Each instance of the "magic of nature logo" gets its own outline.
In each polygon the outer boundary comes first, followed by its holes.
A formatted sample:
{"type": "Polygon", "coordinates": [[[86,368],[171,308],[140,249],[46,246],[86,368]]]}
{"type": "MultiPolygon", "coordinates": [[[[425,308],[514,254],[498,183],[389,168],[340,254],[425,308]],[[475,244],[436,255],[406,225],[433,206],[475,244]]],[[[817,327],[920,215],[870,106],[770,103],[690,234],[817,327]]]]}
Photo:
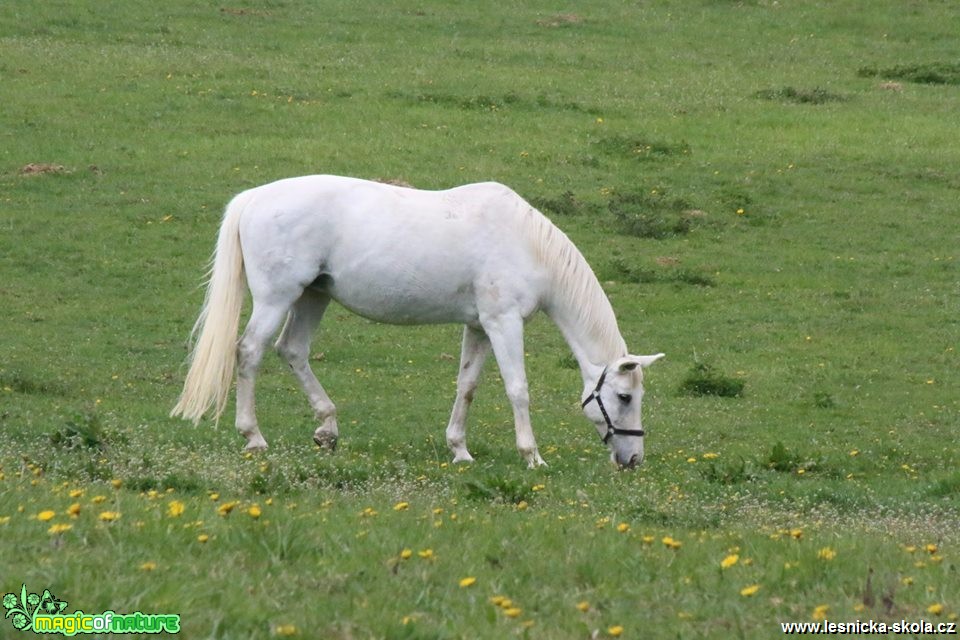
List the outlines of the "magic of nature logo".
{"type": "Polygon", "coordinates": [[[40,594],[28,592],[24,583],[19,594],[8,593],[3,596],[2,603],[5,610],[5,618],[10,619],[14,628],[23,631],[32,631],[38,634],[57,634],[72,636],[78,634],[101,633],[152,634],[165,632],[175,634],[180,632],[180,616],[176,614],[146,614],[139,612],[120,614],[111,611],[95,614],[87,614],[81,611],[68,614],[64,613],[68,603],[57,598],[47,588],[40,594]]]}

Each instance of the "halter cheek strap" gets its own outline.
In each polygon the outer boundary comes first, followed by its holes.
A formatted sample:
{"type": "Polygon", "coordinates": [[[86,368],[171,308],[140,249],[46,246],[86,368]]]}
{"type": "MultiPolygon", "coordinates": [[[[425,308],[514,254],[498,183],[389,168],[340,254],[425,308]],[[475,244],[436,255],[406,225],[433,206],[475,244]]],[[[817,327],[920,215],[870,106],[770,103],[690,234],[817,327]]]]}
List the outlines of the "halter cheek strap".
{"type": "Polygon", "coordinates": [[[600,391],[605,381],[608,370],[605,368],[601,375],[595,388],[582,402],[581,407],[584,408],[592,401],[596,401],[603,417],[607,425],[607,432],[602,438],[603,443],[607,444],[613,435],[623,435],[639,437],[643,437],[646,432],[642,429],[635,430],[627,429],[622,429],[614,426],[602,401],[600,391]]]}

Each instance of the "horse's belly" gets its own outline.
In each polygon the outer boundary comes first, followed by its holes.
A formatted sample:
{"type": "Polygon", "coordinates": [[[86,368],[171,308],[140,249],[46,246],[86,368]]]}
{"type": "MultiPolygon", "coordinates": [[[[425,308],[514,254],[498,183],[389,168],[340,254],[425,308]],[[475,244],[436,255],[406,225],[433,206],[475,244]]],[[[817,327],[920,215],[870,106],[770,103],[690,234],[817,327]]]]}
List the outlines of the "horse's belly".
{"type": "Polygon", "coordinates": [[[332,298],[351,311],[369,319],[392,324],[475,323],[478,317],[472,286],[468,283],[448,283],[423,281],[418,279],[401,280],[393,279],[370,279],[366,278],[342,279],[333,278],[326,288],[332,298]]]}

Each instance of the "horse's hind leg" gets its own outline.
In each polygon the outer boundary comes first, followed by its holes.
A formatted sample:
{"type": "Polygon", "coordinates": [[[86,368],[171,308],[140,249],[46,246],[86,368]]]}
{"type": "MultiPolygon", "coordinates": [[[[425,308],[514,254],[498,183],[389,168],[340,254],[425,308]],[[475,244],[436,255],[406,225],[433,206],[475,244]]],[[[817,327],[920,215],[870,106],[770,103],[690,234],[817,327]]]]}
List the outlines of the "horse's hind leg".
{"type": "Polygon", "coordinates": [[[285,326],[276,344],[279,354],[288,364],[296,376],[314,411],[319,424],[314,433],[314,440],[319,446],[332,450],[336,448],[338,433],[335,406],[315,376],[309,365],[309,349],[312,336],[330,301],[329,296],[307,289],[294,304],[289,312],[285,326]]]}
{"type": "Polygon", "coordinates": [[[239,342],[237,350],[238,357],[236,426],[238,431],[247,439],[246,450],[262,450],[267,448],[267,444],[259,429],[255,413],[254,389],[255,379],[263,354],[270,339],[276,332],[289,308],[289,304],[266,304],[255,301],[250,319],[239,342]]]}
{"type": "Polygon", "coordinates": [[[467,412],[477,386],[479,377],[490,348],[490,342],[482,329],[465,326],[462,344],[460,366],[457,382],[457,395],[446,431],[447,444],[454,455],[454,462],[472,462],[473,459],[466,447],[466,422],[467,412]]]}

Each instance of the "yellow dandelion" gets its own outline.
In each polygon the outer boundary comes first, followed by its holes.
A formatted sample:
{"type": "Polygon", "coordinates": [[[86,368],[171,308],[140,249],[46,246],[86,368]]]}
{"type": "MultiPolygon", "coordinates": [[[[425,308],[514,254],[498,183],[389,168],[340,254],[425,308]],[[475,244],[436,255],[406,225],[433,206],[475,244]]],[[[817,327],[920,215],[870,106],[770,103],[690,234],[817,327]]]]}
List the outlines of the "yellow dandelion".
{"type": "Polygon", "coordinates": [[[754,584],[745,587],[740,590],[740,595],[744,597],[751,597],[755,595],[759,591],[760,587],[758,584],[754,584]]]}
{"type": "Polygon", "coordinates": [[[210,500],[215,502],[219,500],[220,496],[220,494],[216,492],[211,492],[209,495],[210,500]]]}
{"type": "Polygon", "coordinates": [[[238,505],[238,501],[231,501],[220,504],[217,509],[219,515],[224,517],[230,514],[238,505]]]}
{"type": "Polygon", "coordinates": [[[508,609],[513,608],[513,601],[509,598],[503,597],[500,601],[498,606],[503,609],[508,609]]]}
{"type": "Polygon", "coordinates": [[[111,522],[117,520],[120,516],[120,512],[110,511],[103,511],[98,515],[99,520],[107,522],[111,522]]]}
{"type": "Polygon", "coordinates": [[[401,501],[401,502],[396,503],[393,508],[397,512],[406,510],[409,508],[409,504],[410,503],[401,501]]]}
{"type": "Polygon", "coordinates": [[[916,552],[917,548],[916,546],[912,545],[906,545],[903,547],[904,551],[911,554],[916,552]]]}
{"type": "Polygon", "coordinates": [[[938,550],[938,546],[935,544],[930,543],[924,546],[924,550],[931,554],[935,554],[938,550]]]}
{"type": "Polygon", "coordinates": [[[581,612],[585,613],[590,610],[591,606],[588,601],[581,601],[576,604],[576,609],[581,612]]]}
{"type": "Polygon", "coordinates": [[[942,604],[938,603],[934,603],[927,607],[926,610],[930,614],[938,616],[942,614],[944,608],[942,604]]]}
{"type": "Polygon", "coordinates": [[[282,625],[278,625],[274,630],[275,635],[285,637],[290,637],[295,636],[299,634],[299,630],[295,625],[289,624],[284,624],[282,625]]]}
{"type": "Polygon", "coordinates": [[[706,460],[711,460],[715,459],[719,457],[719,454],[713,452],[703,453],[702,458],[706,460]]]}
{"type": "Polygon", "coordinates": [[[435,556],[433,550],[428,548],[423,550],[418,551],[418,556],[423,559],[431,559],[435,556]]]}
{"type": "Polygon", "coordinates": [[[829,606],[824,604],[815,607],[812,613],[813,620],[818,621],[824,620],[827,616],[827,612],[829,611],[829,606]]]}
{"type": "Polygon", "coordinates": [[[247,510],[249,516],[254,519],[258,519],[262,515],[262,511],[259,505],[255,504],[250,506],[247,510]]]}
{"type": "Polygon", "coordinates": [[[99,495],[92,497],[91,502],[95,504],[101,504],[107,500],[106,496],[100,495],[99,495]]]}
{"type": "Polygon", "coordinates": [[[143,571],[154,571],[157,567],[157,563],[152,561],[148,561],[141,564],[139,568],[143,571]]]}
{"type": "Polygon", "coordinates": [[[122,487],[123,483],[122,479],[114,478],[115,479],[111,479],[110,483],[114,489],[119,489],[122,487]]]}
{"type": "Polygon", "coordinates": [[[500,606],[507,598],[501,595],[495,595],[490,598],[489,602],[495,606],[500,606]]]}
{"type": "Polygon", "coordinates": [[[463,577],[459,582],[459,586],[462,588],[466,588],[471,586],[475,584],[477,580],[474,576],[463,577]]]}
{"type": "Polygon", "coordinates": [[[532,491],[537,492],[543,491],[546,488],[544,484],[537,484],[532,486],[532,491]]]}
{"type": "Polygon", "coordinates": [[[72,517],[78,517],[81,510],[81,505],[78,503],[73,503],[67,509],[66,513],[72,517]]]}
{"type": "Polygon", "coordinates": [[[607,634],[612,637],[618,637],[622,634],[624,630],[623,626],[619,625],[615,625],[607,628],[607,634]]]}
{"type": "Polygon", "coordinates": [[[652,535],[643,535],[641,539],[641,540],[644,544],[649,545],[653,543],[655,539],[656,538],[652,535]]]}
{"type": "Polygon", "coordinates": [[[516,509],[520,511],[523,511],[527,509],[529,505],[528,504],[525,500],[522,500],[516,504],[516,509]]]}
{"type": "Polygon", "coordinates": [[[208,542],[210,538],[208,534],[201,534],[197,536],[197,541],[202,544],[208,542]]]}
{"type": "Polygon", "coordinates": [[[52,525],[48,530],[48,534],[55,535],[63,533],[72,529],[72,524],[63,524],[60,523],[52,525]]]}
{"type": "Polygon", "coordinates": [[[515,607],[511,607],[509,608],[505,608],[503,612],[507,617],[514,618],[519,617],[522,613],[522,609],[515,607]]]}
{"type": "Polygon", "coordinates": [[[669,536],[664,536],[661,541],[666,547],[673,550],[677,550],[682,547],[682,542],[678,541],[669,536]]]}
{"type": "Polygon", "coordinates": [[[721,568],[727,569],[737,564],[739,560],[739,554],[730,554],[723,558],[720,564],[721,568]]]}
{"type": "Polygon", "coordinates": [[[412,557],[412,550],[408,548],[404,548],[400,553],[399,556],[401,559],[406,560],[412,557]]]}
{"type": "Polygon", "coordinates": [[[901,583],[905,586],[911,586],[914,582],[914,578],[909,576],[905,576],[901,578],[901,583]]]}
{"type": "Polygon", "coordinates": [[[819,550],[817,556],[819,558],[826,561],[831,561],[836,557],[837,553],[835,550],[830,547],[824,547],[819,550]]]}
{"type": "Polygon", "coordinates": [[[39,521],[46,522],[54,518],[56,514],[54,510],[45,510],[38,513],[36,517],[39,521]]]}
{"type": "Polygon", "coordinates": [[[794,528],[789,531],[791,537],[796,540],[800,540],[803,535],[803,530],[799,528],[794,528]]]}
{"type": "Polygon", "coordinates": [[[629,531],[631,526],[627,523],[620,523],[617,527],[617,531],[621,533],[625,533],[629,531]]]}
{"type": "Polygon", "coordinates": [[[185,506],[183,502],[176,500],[174,500],[168,503],[167,513],[169,517],[177,517],[181,516],[185,509],[185,506]]]}
{"type": "Polygon", "coordinates": [[[68,494],[70,498],[77,498],[82,497],[84,493],[84,489],[73,489],[68,494]]]}

